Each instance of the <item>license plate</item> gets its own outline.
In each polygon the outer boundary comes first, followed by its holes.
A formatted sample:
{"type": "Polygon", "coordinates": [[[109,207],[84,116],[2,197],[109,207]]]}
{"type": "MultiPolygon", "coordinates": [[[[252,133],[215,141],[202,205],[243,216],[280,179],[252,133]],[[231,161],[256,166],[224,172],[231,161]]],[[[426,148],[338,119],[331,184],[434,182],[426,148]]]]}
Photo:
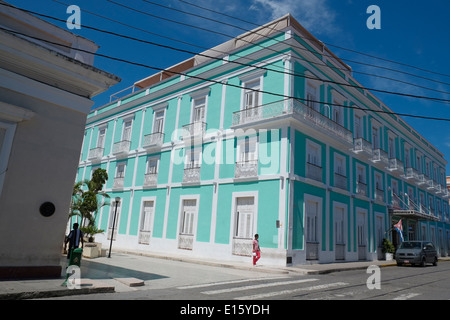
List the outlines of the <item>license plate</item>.
{"type": "Polygon", "coordinates": [[[409,260],[404,260],[404,263],[409,263],[409,260]]]}

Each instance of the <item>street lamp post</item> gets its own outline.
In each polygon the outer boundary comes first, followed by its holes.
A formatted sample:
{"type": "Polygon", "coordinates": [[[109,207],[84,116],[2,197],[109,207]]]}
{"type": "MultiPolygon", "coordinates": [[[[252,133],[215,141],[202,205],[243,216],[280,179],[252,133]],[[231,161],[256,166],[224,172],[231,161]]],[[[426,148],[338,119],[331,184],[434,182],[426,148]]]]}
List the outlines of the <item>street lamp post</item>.
{"type": "Polygon", "coordinates": [[[120,197],[116,197],[115,200],[115,208],[113,220],[112,230],[110,242],[110,245],[108,257],[109,259],[111,256],[111,254],[112,244],[114,236],[114,232],[116,217],[118,204],[120,203],[120,197]]]}

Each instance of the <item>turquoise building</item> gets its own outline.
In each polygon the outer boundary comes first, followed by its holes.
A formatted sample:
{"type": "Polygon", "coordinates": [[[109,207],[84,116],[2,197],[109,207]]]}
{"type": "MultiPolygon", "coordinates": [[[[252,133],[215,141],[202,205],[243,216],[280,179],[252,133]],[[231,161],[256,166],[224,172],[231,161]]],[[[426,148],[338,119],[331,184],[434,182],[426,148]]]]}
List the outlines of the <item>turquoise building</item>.
{"type": "Polygon", "coordinates": [[[445,173],[446,162],[442,153],[353,78],[351,69],[306,30],[291,15],[287,15],[136,83],[137,91],[92,111],[88,117],[76,181],[89,178],[96,168],[106,169],[110,177],[104,189],[111,197],[111,204],[103,207],[97,216],[98,227],[107,231],[95,239],[106,244],[113,236],[115,248],[138,252],[156,252],[218,259],[250,262],[252,237],[258,232],[262,253],[261,263],[282,265],[382,259],[381,244],[384,237],[399,245],[399,234],[391,227],[401,219],[406,239],[428,239],[434,241],[443,257],[449,253],[449,212],[445,173]],[[112,235],[116,197],[120,197],[114,231],[112,235]]]}

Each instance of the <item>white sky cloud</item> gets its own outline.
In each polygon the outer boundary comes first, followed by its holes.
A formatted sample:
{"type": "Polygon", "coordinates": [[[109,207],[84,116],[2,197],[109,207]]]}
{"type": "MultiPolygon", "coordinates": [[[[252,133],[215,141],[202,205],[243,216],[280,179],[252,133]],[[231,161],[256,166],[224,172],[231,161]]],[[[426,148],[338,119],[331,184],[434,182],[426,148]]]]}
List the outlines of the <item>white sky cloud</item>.
{"type": "Polygon", "coordinates": [[[327,2],[329,0],[253,0],[250,9],[259,12],[262,18],[268,15],[270,19],[276,19],[288,13],[291,13],[295,19],[299,21],[305,28],[315,35],[326,34],[332,34],[337,31],[337,27],[335,23],[336,14],[330,7],[327,2]]]}

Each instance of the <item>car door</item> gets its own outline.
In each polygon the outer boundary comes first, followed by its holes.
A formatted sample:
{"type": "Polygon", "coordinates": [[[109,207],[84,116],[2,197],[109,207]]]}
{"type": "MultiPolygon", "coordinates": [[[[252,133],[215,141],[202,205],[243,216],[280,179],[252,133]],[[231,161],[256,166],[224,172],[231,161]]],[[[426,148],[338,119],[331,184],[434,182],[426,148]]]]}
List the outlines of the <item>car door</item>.
{"type": "Polygon", "coordinates": [[[430,243],[425,243],[425,247],[424,249],[427,262],[433,262],[434,260],[434,246],[430,243]]]}

